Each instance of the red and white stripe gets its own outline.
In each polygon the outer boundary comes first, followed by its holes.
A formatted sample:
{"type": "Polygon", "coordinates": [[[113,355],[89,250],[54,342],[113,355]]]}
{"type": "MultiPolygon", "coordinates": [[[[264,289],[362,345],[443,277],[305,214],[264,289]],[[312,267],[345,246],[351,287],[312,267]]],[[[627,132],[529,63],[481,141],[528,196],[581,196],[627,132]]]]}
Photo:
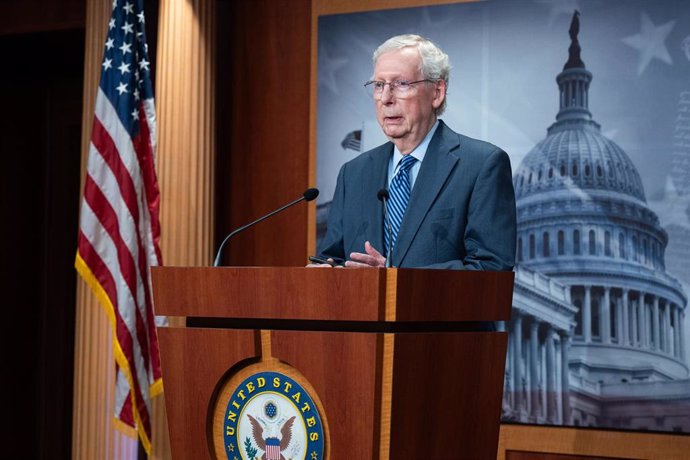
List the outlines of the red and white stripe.
{"type": "Polygon", "coordinates": [[[281,457],[280,446],[274,445],[267,445],[266,448],[266,460],[280,460],[281,457]]]}
{"type": "Polygon", "coordinates": [[[160,364],[150,284],[150,266],[160,265],[158,206],[159,195],[154,165],[155,137],[155,113],[152,99],[139,102],[140,128],[138,135],[131,138],[105,94],[99,89],[96,106],[79,227],[77,269],[89,283],[110,316],[114,334],[114,351],[118,370],[116,382],[116,418],[137,430],[144,446],[149,450],[151,435],[151,397],[162,389],[160,364]]]}

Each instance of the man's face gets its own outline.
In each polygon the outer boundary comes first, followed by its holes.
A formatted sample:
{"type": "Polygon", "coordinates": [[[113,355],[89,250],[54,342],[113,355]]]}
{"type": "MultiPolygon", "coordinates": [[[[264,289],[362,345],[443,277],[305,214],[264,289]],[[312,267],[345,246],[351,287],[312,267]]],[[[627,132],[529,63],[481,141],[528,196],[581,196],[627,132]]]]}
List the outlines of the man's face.
{"type": "MultiPolygon", "coordinates": [[[[441,105],[445,97],[445,82],[424,82],[415,84],[411,90],[401,98],[386,85],[380,99],[375,99],[377,119],[385,134],[398,148],[404,154],[411,152],[423,139],[436,120],[435,112],[441,105]]],[[[413,48],[404,48],[380,55],[374,69],[373,80],[388,82],[399,80],[415,81],[424,79],[420,69],[421,59],[417,50],[413,48]]]]}

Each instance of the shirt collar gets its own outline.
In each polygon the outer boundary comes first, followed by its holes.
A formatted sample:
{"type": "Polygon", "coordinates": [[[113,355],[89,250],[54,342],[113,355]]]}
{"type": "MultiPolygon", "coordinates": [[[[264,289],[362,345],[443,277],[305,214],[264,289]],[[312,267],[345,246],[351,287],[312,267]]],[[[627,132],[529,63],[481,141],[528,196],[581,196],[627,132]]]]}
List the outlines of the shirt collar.
{"type": "MultiPolygon", "coordinates": [[[[433,136],[439,124],[438,118],[420,144],[411,152],[408,154],[417,159],[420,164],[422,162],[426,154],[428,147],[433,136]]],[[[399,164],[403,157],[403,155],[395,145],[394,150],[393,160],[394,170],[397,170],[399,164]]]]}

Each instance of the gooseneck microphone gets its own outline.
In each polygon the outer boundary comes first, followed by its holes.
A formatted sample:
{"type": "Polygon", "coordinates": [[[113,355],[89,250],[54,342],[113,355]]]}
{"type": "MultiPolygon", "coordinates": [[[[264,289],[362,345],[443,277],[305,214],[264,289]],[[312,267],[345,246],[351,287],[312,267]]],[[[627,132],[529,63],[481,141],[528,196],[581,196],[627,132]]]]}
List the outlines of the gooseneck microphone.
{"type": "Polygon", "coordinates": [[[387,208],[387,201],[389,198],[389,194],[388,190],[384,188],[377,192],[377,198],[383,203],[384,217],[384,221],[388,235],[388,239],[389,243],[386,248],[386,258],[385,267],[389,269],[392,265],[391,257],[392,255],[391,247],[393,243],[392,238],[392,226],[391,226],[387,208]]]}
{"type": "Polygon", "coordinates": [[[310,188],[305,191],[301,197],[267,214],[262,217],[233,231],[227,235],[220,245],[215,257],[213,266],[217,268],[220,264],[221,253],[225,245],[233,236],[262,221],[296,204],[302,201],[313,201],[319,194],[319,190],[315,188],[310,188]]]}

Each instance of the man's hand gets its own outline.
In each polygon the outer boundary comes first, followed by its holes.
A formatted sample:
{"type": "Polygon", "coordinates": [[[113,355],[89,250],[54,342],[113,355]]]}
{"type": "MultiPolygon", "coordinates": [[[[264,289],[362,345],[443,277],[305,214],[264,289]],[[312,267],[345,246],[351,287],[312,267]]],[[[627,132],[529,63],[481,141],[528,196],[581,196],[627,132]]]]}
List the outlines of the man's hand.
{"type": "Polygon", "coordinates": [[[372,246],[369,241],[365,241],[365,249],[366,253],[360,253],[354,252],[350,254],[351,260],[348,260],[345,264],[346,267],[384,267],[386,258],[372,246]]]}

